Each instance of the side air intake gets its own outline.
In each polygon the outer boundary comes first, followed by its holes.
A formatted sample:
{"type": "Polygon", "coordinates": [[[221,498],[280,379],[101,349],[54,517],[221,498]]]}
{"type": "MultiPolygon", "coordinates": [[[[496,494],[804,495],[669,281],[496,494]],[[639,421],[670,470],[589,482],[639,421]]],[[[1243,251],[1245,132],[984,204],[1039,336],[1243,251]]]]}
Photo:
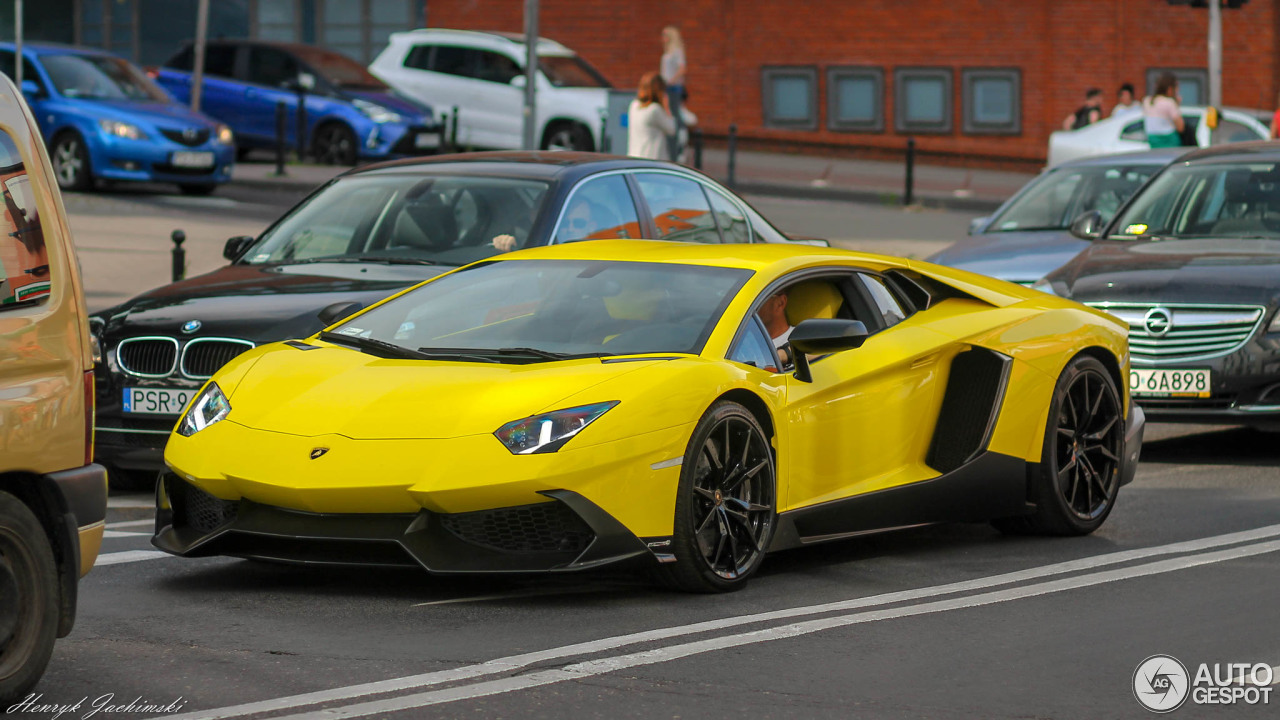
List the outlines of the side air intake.
{"type": "Polygon", "coordinates": [[[995,425],[1008,380],[1008,373],[1012,360],[1007,356],[982,348],[972,348],[959,354],[952,360],[950,373],[938,420],[926,460],[929,466],[943,473],[950,472],[971,461],[985,450],[995,425]]]}

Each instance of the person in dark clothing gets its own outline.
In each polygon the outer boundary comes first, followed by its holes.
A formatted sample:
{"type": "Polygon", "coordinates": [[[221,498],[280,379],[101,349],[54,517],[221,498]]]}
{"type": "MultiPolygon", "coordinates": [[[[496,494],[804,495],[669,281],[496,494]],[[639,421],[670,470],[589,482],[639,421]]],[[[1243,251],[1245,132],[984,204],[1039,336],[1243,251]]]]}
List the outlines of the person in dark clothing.
{"type": "Polygon", "coordinates": [[[1067,116],[1063,122],[1063,130],[1077,130],[1099,121],[1102,117],[1101,109],[1103,94],[1099,88],[1093,87],[1086,90],[1085,103],[1073,113],[1067,116]]]}

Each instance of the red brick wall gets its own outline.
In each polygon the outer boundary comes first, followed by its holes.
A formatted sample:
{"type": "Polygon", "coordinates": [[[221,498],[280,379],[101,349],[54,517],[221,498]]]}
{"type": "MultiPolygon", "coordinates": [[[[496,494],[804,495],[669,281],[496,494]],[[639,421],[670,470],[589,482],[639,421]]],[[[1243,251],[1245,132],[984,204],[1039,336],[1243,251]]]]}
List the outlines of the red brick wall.
{"type": "MultiPolygon", "coordinates": [[[[690,106],[709,134],[722,134],[735,122],[742,137],[756,144],[878,150],[900,150],[906,139],[893,131],[893,68],[915,66],[950,67],[953,71],[954,131],[946,135],[916,135],[921,153],[1036,162],[1045,156],[1048,136],[1080,102],[1086,86],[1104,88],[1109,112],[1116,86],[1126,81],[1144,91],[1146,70],[1152,67],[1206,67],[1207,10],[1169,6],[1165,0],[650,0],[635,3],[594,0],[541,0],[540,33],[572,47],[596,65],[619,87],[630,87],[644,71],[656,70],[661,52],[659,32],[666,23],[679,25],[688,45],[690,106]],[[1016,67],[1022,70],[1022,134],[1015,136],[975,136],[962,133],[962,67],[1016,67]],[[825,67],[862,64],[884,67],[886,128],[882,134],[826,131],[825,67]],[[818,131],[768,129],[763,126],[760,68],[770,65],[807,65],[819,68],[818,131]]],[[[1224,104],[1273,109],[1280,86],[1279,0],[1251,0],[1241,9],[1224,11],[1224,104]]],[[[434,27],[522,31],[521,0],[427,0],[427,20],[434,27]]]]}

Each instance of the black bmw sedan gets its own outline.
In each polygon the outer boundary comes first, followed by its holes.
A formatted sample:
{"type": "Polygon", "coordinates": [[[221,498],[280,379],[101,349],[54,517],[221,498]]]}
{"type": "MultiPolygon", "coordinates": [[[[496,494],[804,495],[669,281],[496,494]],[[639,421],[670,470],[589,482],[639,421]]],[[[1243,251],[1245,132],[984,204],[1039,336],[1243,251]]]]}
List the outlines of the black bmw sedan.
{"type": "Polygon", "coordinates": [[[216,271],[149,291],[94,316],[90,324],[104,352],[96,371],[97,399],[96,460],[108,466],[117,487],[150,487],[162,465],[162,450],[180,411],[211,375],[229,360],[258,344],[307,336],[342,317],[403,288],[456,267],[522,247],[601,238],[643,238],[706,243],[791,242],[744,201],[704,175],[675,164],[584,153],[532,153],[510,152],[442,156],[375,164],[354,169],[328,182],[257,237],[230,238],[223,252],[230,264],[216,271]]]}
{"type": "Polygon", "coordinates": [[[1084,253],[1046,277],[1036,287],[1104,310],[1128,322],[1130,328],[1131,392],[1152,421],[1243,424],[1280,429],[1280,144],[1259,142],[1204,149],[1183,157],[1159,173],[1105,227],[1096,216],[1078,219],[1074,231],[1094,241],[1084,253]]]}

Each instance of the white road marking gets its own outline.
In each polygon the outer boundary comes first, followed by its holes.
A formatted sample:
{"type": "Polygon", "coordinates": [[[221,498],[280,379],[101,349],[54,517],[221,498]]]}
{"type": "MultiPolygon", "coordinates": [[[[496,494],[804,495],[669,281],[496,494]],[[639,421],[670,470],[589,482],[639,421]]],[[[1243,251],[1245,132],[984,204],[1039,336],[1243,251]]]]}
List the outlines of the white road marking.
{"type": "Polygon", "coordinates": [[[783,620],[823,613],[865,608],[982,589],[1166,555],[1194,552],[1280,536],[1280,525],[1165,545],[1121,551],[972,580],[842,601],[719,619],[616,636],[516,655],[458,668],[354,685],[172,716],[166,720],[214,720],[301,707],[309,705],[401,691],[515,671],[536,663],[613,650],[624,647],[775,620],[783,620]]]}
{"type": "Polygon", "coordinates": [[[144,550],[133,550],[128,551],[109,553],[99,554],[94,567],[108,565],[121,564],[170,557],[167,553],[158,551],[144,550]]]}
{"type": "Polygon", "coordinates": [[[153,526],[155,522],[154,519],[144,519],[140,520],[134,520],[108,523],[105,527],[109,530],[113,529],[130,527],[153,526]]]}
{"type": "Polygon", "coordinates": [[[109,497],[108,502],[108,508],[116,508],[120,509],[133,508],[155,508],[155,500],[149,496],[119,496],[109,497]]]}
{"type": "MultiPolygon", "coordinates": [[[[152,533],[146,532],[132,532],[112,530],[109,529],[104,531],[103,536],[105,538],[140,537],[148,537],[152,535],[152,533]]],[[[153,523],[155,521],[148,521],[153,523]]]]}
{"type": "Polygon", "coordinates": [[[1208,553],[1177,558],[978,594],[887,609],[861,612],[789,624],[736,635],[723,636],[672,646],[572,664],[563,668],[492,680],[440,690],[281,717],[274,720],[336,720],[388,713],[509,692],[596,676],[630,668],[666,662],[698,654],[804,635],[857,624],[977,607],[1158,574],[1280,551],[1280,539],[1208,553]]]}

